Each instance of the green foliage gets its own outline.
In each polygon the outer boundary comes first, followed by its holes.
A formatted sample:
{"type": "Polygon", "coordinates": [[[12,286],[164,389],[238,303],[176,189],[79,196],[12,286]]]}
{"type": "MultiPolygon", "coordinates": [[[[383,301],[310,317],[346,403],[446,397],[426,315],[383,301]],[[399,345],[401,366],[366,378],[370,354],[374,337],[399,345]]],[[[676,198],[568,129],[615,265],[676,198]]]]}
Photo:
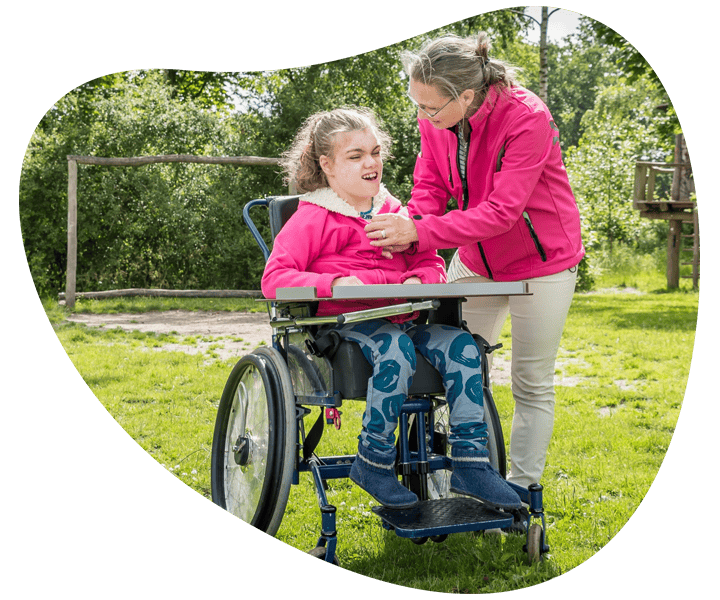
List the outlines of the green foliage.
{"type": "Polygon", "coordinates": [[[582,119],[586,112],[593,108],[597,93],[610,77],[615,78],[617,70],[610,62],[607,49],[598,44],[592,37],[579,34],[570,38],[566,44],[560,46],[552,45],[548,46],[548,105],[559,128],[561,146],[565,150],[577,145],[583,131],[582,119]]]}
{"type": "MultiPolygon", "coordinates": [[[[255,194],[277,191],[278,176],[271,168],[173,163],[140,167],[103,167],[78,165],[78,290],[131,287],[244,288],[255,284],[262,269],[262,257],[241,219],[242,207],[255,194]]],[[[96,97],[92,103],[93,119],[85,119],[87,111],[73,111],[84,101],[85,90],[74,91],[62,98],[41,124],[27,149],[20,189],[21,222],[28,259],[40,293],[60,290],[63,281],[67,183],[67,155],[113,156],[117,157],[165,154],[226,155],[253,154],[246,141],[247,118],[240,113],[228,114],[204,109],[191,101],[175,99],[161,72],[144,74],[139,85],[132,76],[119,83],[113,95],[96,97]]]]}
{"type": "Polygon", "coordinates": [[[638,78],[644,76],[656,77],[654,72],[644,58],[631,43],[618,33],[603,23],[586,18],[584,18],[585,25],[592,31],[600,43],[606,46],[613,48],[613,59],[623,72],[627,74],[631,83],[638,78]]]}
{"type": "Polygon", "coordinates": [[[672,139],[664,135],[666,130],[673,126],[674,116],[657,109],[663,93],[656,83],[645,77],[640,77],[631,85],[621,77],[607,84],[597,94],[593,108],[585,112],[581,122],[583,133],[577,146],[567,149],[566,163],[570,179],[581,213],[585,245],[590,255],[601,246],[627,245],[646,251],[661,244],[667,225],[640,218],[632,203],[634,184],[634,165],[637,160],[665,161],[672,158],[672,139]]]}
{"type": "MultiPolygon", "coordinates": [[[[263,73],[213,73],[171,70],[137,71],[113,74],[90,81],[58,100],[41,121],[28,146],[20,182],[20,217],[26,256],[40,295],[55,294],[64,288],[66,261],[67,155],[84,155],[116,157],[167,154],[280,156],[303,121],[315,111],[343,105],[361,105],[373,108],[394,140],[393,158],[385,164],[384,183],[401,200],[409,199],[419,141],[414,108],[406,96],[407,83],[401,69],[400,53],[444,32],[472,36],[480,30],[490,31],[494,55],[522,67],[521,83],[534,90],[538,79],[538,46],[521,41],[520,34],[528,23],[510,9],[482,14],[372,52],[327,63],[263,73]]],[[[242,208],[249,199],[285,192],[277,168],[167,164],[138,167],[78,166],[78,290],[141,287],[258,289],[263,263],[261,255],[240,217],[242,208]]],[[[631,207],[632,165],[637,157],[664,159],[679,127],[671,106],[663,113],[653,107],[668,103],[663,89],[655,80],[618,61],[616,46],[604,44],[590,21],[567,44],[549,47],[549,106],[559,126],[569,174],[582,210],[586,245],[591,252],[601,241],[653,248],[662,242],[662,225],[640,222],[631,207]],[[625,67],[632,71],[632,85],[626,79],[625,67]]],[[[581,263],[579,289],[590,289],[594,279],[590,260],[581,263]]],[[[259,230],[267,232],[267,224],[258,210],[259,230]]]]}
{"type": "Polygon", "coordinates": [[[229,90],[231,84],[234,80],[236,73],[214,72],[202,72],[173,70],[169,69],[165,71],[168,82],[173,89],[172,97],[182,100],[191,100],[200,105],[214,109],[228,109],[232,104],[232,97],[229,90]]]}

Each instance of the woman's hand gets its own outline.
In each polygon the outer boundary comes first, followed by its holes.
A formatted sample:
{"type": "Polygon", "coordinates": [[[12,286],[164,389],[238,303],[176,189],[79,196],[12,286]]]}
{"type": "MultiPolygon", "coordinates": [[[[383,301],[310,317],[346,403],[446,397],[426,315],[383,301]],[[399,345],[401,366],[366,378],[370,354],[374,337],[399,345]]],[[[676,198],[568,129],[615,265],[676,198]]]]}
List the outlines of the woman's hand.
{"type": "Polygon", "coordinates": [[[422,284],[422,280],[418,277],[416,276],[412,276],[402,282],[404,283],[402,284],[422,284]]]}
{"type": "Polygon", "coordinates": [[[395,213],[393,214],[383,214],[374,216],[370,222],[366,225],[365,230],[372,246],[384,248],[388,246],[398,247],[402,246],[406,246],[418,240],[417,230],[412,219],[400,214],[395,213]]]}
{"type": "Polygon", "coordinates": [[[353,286],[364,285],[362,281],[358,277],[354,276],[350,276],[346,277],[340,277],[333,280],[331,284],[331,288],[334,288],[336,286],[353,286]]]}

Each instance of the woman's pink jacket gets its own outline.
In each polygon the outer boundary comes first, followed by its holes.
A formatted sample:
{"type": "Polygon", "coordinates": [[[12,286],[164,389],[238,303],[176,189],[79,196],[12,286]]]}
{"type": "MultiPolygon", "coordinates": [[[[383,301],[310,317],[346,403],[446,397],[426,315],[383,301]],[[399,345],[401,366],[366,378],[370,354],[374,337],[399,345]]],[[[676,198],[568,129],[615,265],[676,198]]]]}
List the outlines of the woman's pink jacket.
{"type": "Polygon", "coordinates": [[[469,120],[471,128],[467,164],[467,187],[464,191],[457,163],[457,137],[454,129],[436,129],[428,120],[420,119],[421,153],[416,162],[413,193],[408,208],[415,221],[419,239],[418,252],[458,247],[461,261],[474,272],[498,281],[510,281],[549,275],[576,266],[584,255],[579,212],[562,159],[558,130],[547,108],[539,98],[524,88],[515,87],[500,93],[492,86],[485,101],[469,120]],[[459,210],[445,211],[450,197],[458,199],[459,210]]]}

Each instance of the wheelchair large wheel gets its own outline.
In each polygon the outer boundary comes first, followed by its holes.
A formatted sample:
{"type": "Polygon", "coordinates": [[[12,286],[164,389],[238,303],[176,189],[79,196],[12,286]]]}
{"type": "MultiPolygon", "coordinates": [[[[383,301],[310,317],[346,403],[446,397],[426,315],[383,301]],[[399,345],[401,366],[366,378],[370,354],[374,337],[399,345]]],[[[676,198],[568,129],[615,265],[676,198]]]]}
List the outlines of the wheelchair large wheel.
{"type": "Polygon", "coordinates": [[[259,348],[251,354],[240,359],[229,376],[220,401],[215,428],[211,461],[212,501],[255,527],[272,535],[278,530],[286,507],[293,475],[297,436],[294,397],[287,367],[277,351],[271,348],[259,348]]]}
{"type": "MultiPolygon", "coordinates": [[[[484,388],[485,393],[483,398],[487,428],[487,447],[489,454],[490,463],[505,479],[506,475],[506,458],[504,438],[498,413],[492,396],[486,388],[484,388]]],[[[434,453],[450,457],[450,446],[447,441],[449,433],[449,406],[444,402],[434,408],[434,453]]],[[[438,470],[428,474],[428,499],[445,498],[455,496],[450,490],[451,471],[445,470],[438,470]]],[[[417,475],[409,475],[409,489],[417,493],[421,490],[417,475]]],[[[415,430],[415,424],[411,424],[410,443],[411,450],[416,450],[417,446],[415,430]]]]}

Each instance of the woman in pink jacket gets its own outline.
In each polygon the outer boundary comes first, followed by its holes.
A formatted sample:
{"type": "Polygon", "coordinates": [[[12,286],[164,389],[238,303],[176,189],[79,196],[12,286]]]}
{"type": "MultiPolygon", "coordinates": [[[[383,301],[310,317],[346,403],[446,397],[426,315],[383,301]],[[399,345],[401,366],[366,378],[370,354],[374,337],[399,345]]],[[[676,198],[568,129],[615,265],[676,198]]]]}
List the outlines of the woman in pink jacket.
{"type": "MultiPolygon", "coordinates": [[[[319,297],[331,298],[334,285],[442,283],[446,280],[444,263],[434,250],[395,254],[391,259],[384,258],[380,249],[371,246],[363,227],[372,215],[398,214],[406,209],[381,186],[383,159],[390,140],[377,125],[371,112],[354,109],[338,109],[313,115],[301,129],[283,163],[288,176],[304,194],[295,213],[277,235],[262,280],[262,290],[266,298],[275,298],[278,287],[315,286],[319,297]]],[[[349,478],[387,507],[406,508],[418,502],[417,496],[399,483],[395,470],[394,432],[416,368],[415,348],[441,373],[450,410],[450,441],[453,471],[450,483],[452,490],[501,508],[514,509],[522,506],[518,495],[489,463],[484,417],[480,351],[470,334],[460,329],[441,325],[414,324],[412,315],[339,325],[335,329],[342,338],[357,343],[374,371],[369,380],[365,412],[357,452],[349,478]]],[[[318,314],[335,314],[369,307],[355,303],[327,300],[319,303],[318,314]]],[[[392,301],[378,301],[386,305],[392,301]]]]}
{"type": "Polygon", "coordinates": [[[488,56],[489,43],[485,32],[475,38],[443,37],[429,42],[417,53],[406,53],[404,61],[409,80],[409,96],[417,106],[422,148],[414,171],[414,186],[408,206],[411,218],[400,216],[377,216],[365,229],[373,245],[391,251],[413,245],[417,252],[446,248],[458,248],[448,270],[448,281],[529,281],[530,296],[499,299],[479,298],[470,300],[462,310],[470,329],[495,344],[509,312],[512,326],[512,388],[515,406],[511,437],[509,480],[525,487],[541,480],[554,421],[554,369],[561,336],[574,291],[578,264],[584,255],[579,214],[562,159],[558,128],[543,101],[516,83],[514,67],[488,56]],[[446,211],[449,198],[456,198],[459,209],[446,211]]]}

